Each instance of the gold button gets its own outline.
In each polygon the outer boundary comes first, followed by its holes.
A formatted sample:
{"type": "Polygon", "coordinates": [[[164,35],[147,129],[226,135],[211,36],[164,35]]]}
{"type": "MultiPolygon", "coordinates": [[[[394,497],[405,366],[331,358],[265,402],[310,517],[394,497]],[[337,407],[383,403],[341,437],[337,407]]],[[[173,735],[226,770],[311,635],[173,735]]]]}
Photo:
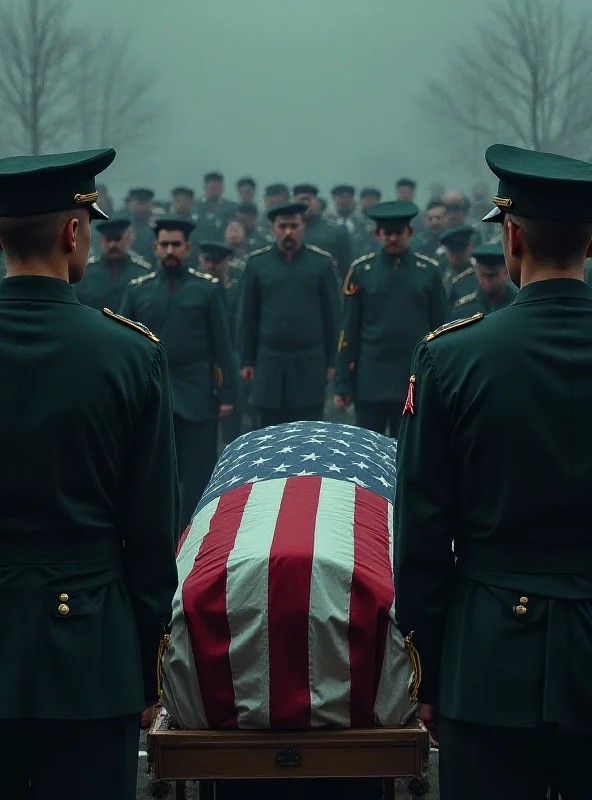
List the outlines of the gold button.
{"type": "Polygon", "coordinates": [[[528,597],[524,596],[523,595],[520,599],[520,604],[524,604],[528,603],[528,597]]]}
{"type": "Polygon", "coordinates": [[[523,605],[519,605],[515,607],[515,613],[521,616],[527,613],[527,608],[523,605]]]}
{"type": "Polygon", "coordinates": [[[70,610],[68,606],[67,605],[62,603],[58,607],[58,611],[61,615],[65,616],[69,614],[70,610]]]}
{"type": "Polygon", "coordinates": [[[59,597],[59,600],[63,603],[67,602],[69,599],[69,595],[65,593],[61,593],[59,597]]]}

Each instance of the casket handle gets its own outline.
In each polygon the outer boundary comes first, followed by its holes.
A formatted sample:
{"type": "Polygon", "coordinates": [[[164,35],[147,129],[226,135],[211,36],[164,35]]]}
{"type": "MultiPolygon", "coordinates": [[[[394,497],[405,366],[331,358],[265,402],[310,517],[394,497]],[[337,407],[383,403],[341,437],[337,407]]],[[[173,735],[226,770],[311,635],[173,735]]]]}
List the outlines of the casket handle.
{"type": "Polygon", "coordinates": [[[301,754],[296,751],[289,749],[285,749],[278,752],[276,758],[276,762],[279,767],[288,768],[294,768],[302,766],[302,759],[301,754]]]}

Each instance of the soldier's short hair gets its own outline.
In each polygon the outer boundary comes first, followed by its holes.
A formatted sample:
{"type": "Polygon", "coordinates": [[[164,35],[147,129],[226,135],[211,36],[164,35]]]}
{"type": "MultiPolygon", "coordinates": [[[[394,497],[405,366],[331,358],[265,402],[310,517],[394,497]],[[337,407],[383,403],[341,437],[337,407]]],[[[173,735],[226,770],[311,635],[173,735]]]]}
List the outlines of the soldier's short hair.
{"type": "Polygon", "coordinates": [[[243,177],[238,180],[236,185],[239,189],[245,186],[249,186],[256,190],[256,183],[254,179],[250,177],[243,177]]]}
{"type": "Polygon", "coordinates": [[[403,177],[398,180],[396,184],[396,188],[408,187],[414,190],[416,189],[416,182],[409,178],[403,177]]]}
{"type": "Polygon", "coordinates": [[[14,259],[20,261],[25,261],[31,258],[48,258],[51,254],[55,245],[57,235],[61,227],[65,225],[69,220],[78,216],[78,211],[65,211],[51,212],[46,214],[20,217],[0,217],[0,242],[8,259],[14,259]]]}
{"type": "Polygon", "coordinates": [[[577,223],[557,222],[549,220],[528,219],[509,214],[507,218],[521,229],[525,243],[532,257],[537,260],[549,260],[559,269],[571,267],[574,263],[583,259],[592,240],[592,223],[577,223]]]}

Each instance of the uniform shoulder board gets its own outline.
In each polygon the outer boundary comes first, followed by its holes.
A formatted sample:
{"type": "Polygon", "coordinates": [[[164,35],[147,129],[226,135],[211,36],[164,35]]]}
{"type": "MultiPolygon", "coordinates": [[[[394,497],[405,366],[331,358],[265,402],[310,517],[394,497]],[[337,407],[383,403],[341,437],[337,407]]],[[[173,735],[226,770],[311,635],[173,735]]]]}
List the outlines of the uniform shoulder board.
{"type": "Polygon", "coordinates": [[[474,266],[471,266],[459,274],[453,277],[451,283],[455,284],[462,279],[474,273],[474,266]]]}
{"type": "Polygon", "coordinates": [[[156,277],[156,272],[153,271],[146,275],[138,277],[130,281],[130,285],[136,286],[140,285],[149,280],[156,277]]]}
{"type": "MultiPolygon", "coordinates": [[[[436,267],[439,267],[439,262],[435,259],[426,256],[420,253],[416,252],[415,257],[431,264],[436,267]]],[[[425,268],[425,264],[421,263],[418,263],[415,265],[420,267],[425,268]]]]}
{"type": "Polygon", "coordinates": [[[198,271],[192,268],[188,268],[188,272],[194,276],[199,278],[204,279],[214,284],[219,283],[219,279],[211,275],[211,274],[198,271]]]}
{"type": "Polygon", "coordinates": [[[333,260],[333,258],[330,253],[314,245],[310,244],[305,244],[305,248],[316,253],[327,257],[333,260]]]}
{"type": "Polygon", "coordinates": [[[481,320],[484,318],[484,314],[481,312],[468,318],[460,319],[445,324],[429,334],[425,337],[425,341],[428,342],[445,333],[481,320]]]}
{"type": "Polygon", "coordinates": [[[474,301],[477,299],[477,292],[473,292],[458,299],[455,303],[455,307],[461,306],[474,301]]]}
{"type": "Polygon", "coordinates": [[[100,259],[96,256],[92,256],[88,259],[87,266],[90,265],[100,262],[99,261],[100,259]]]}
{"type": "Polygon", "coordinates": [[[128,327],[136,330],[144,335],[154,342],[158,342],[160,341],[150,330],[140,323],[132,321],[127,318],[120,315],[116,314],[107,308],[103,308],[103,314],[109,318],[113,319],[128,327]]]}
{"type": "Polygon", "coordinates": [[[368,261],[375,257],[376,253],[370,253],[372,254],[367,254],[363,256],[362,256],[354,261],[351,266],[352,269],[356,267],[356,266],[360,264],[368,261]]]}
{"type": "Polygon", "coordinates": [[[272,245],[271,244],[269,245],[251,252],[245,255],[245,259],[249,259],[255,256],[257,256],[270,251],[272,249],[272,245]]]}
{"type": "Polygon", "coordinates": [[[366,265],[366,270],[370,269],[369,261],[376,255],[374,253],[363,256],[355,260],[351,265],[343,284],[343,295],[350,296],[356,293],[359,289],[359,285],[355,281],[354,274],[358,265],[365,263],[366,265]]]}
{"type": "MultiPolygon", "coordinates": [[[[131,255],[131,259],[134,264],[143,268],[147,270],[152,270],[152,265],[141,256],[137,254],[131,255]]],[[[146,276],[141,276],[144,277],[146,276]]]]}

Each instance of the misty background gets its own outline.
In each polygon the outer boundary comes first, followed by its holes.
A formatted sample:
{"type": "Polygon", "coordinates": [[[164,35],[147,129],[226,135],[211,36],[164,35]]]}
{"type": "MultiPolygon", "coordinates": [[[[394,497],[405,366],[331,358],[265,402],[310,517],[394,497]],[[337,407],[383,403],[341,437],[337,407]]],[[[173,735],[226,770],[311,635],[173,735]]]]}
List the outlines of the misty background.
{"type": "MultiPolygon", "coordinates": [[[[234,197],[233,181],[246,174],[255,177],[260,191],[266,183],[312,181],[327,195],[332,185],[339,182],[378,186],[386,199],[393,196],[393,182],[402,175],[417,180],[419,201],[427,201],[429,184],[440,181],[449,189],[469,190],[478,180],[492,181],[483,159],[484,145],[496,140],[520,145],[512,131],[501,125],[489,137],[487,129],[462,135],[435,106],[427,91],[431,82],[439,82],[440,100],[448,104],[443,87],[454,97],[464,97],[454,68],[458,56],[475,50],[479,25],[498,26],[500,9],[489,0],[298,0],[102,0],[101,4],[72,3],[67,18],[88,36],[85,53],[77,55],[69,70],[85,76],[78,84],[79,106],[87,105],[85,128],[94,125],[93,104],[101,61],[114,62],[107,41],[111,36],[130,57],[120,72],[136,74],[148,84],[142,114],[129,115],[138,138],[128,135],[118,148],[118,158],[103,178],[119,202],[130,185],[151,186],[164,198],[176,184],[188,184],[199,192],[204,171],[220,169],[227,179],[227,195],[234,197]]],[[[495,87],[499,75],[503,75],[508,55],[500,44],[499,64],[487,63],[487,77],[479,76],[480,86],[495,87]]],[[[591,11],[591,0],[564,0],[562,5],[577,16],[591,11]]],[[[111,75],[112,105],[125,99],[124,88],[111,75]]],[[[465,113],[476,119],[484,113],[474,97],[465,113]]],[[[69,137],[65,131],[56,150],[69,149],[69,137]]],[[[23,7],[28,0],[11,1],[11,7],[23,7]]],[[[0,142],[7,118],[0,117],[0,142]]],[[[12,154],[14,142],[4,152],[12,154]]]]}

